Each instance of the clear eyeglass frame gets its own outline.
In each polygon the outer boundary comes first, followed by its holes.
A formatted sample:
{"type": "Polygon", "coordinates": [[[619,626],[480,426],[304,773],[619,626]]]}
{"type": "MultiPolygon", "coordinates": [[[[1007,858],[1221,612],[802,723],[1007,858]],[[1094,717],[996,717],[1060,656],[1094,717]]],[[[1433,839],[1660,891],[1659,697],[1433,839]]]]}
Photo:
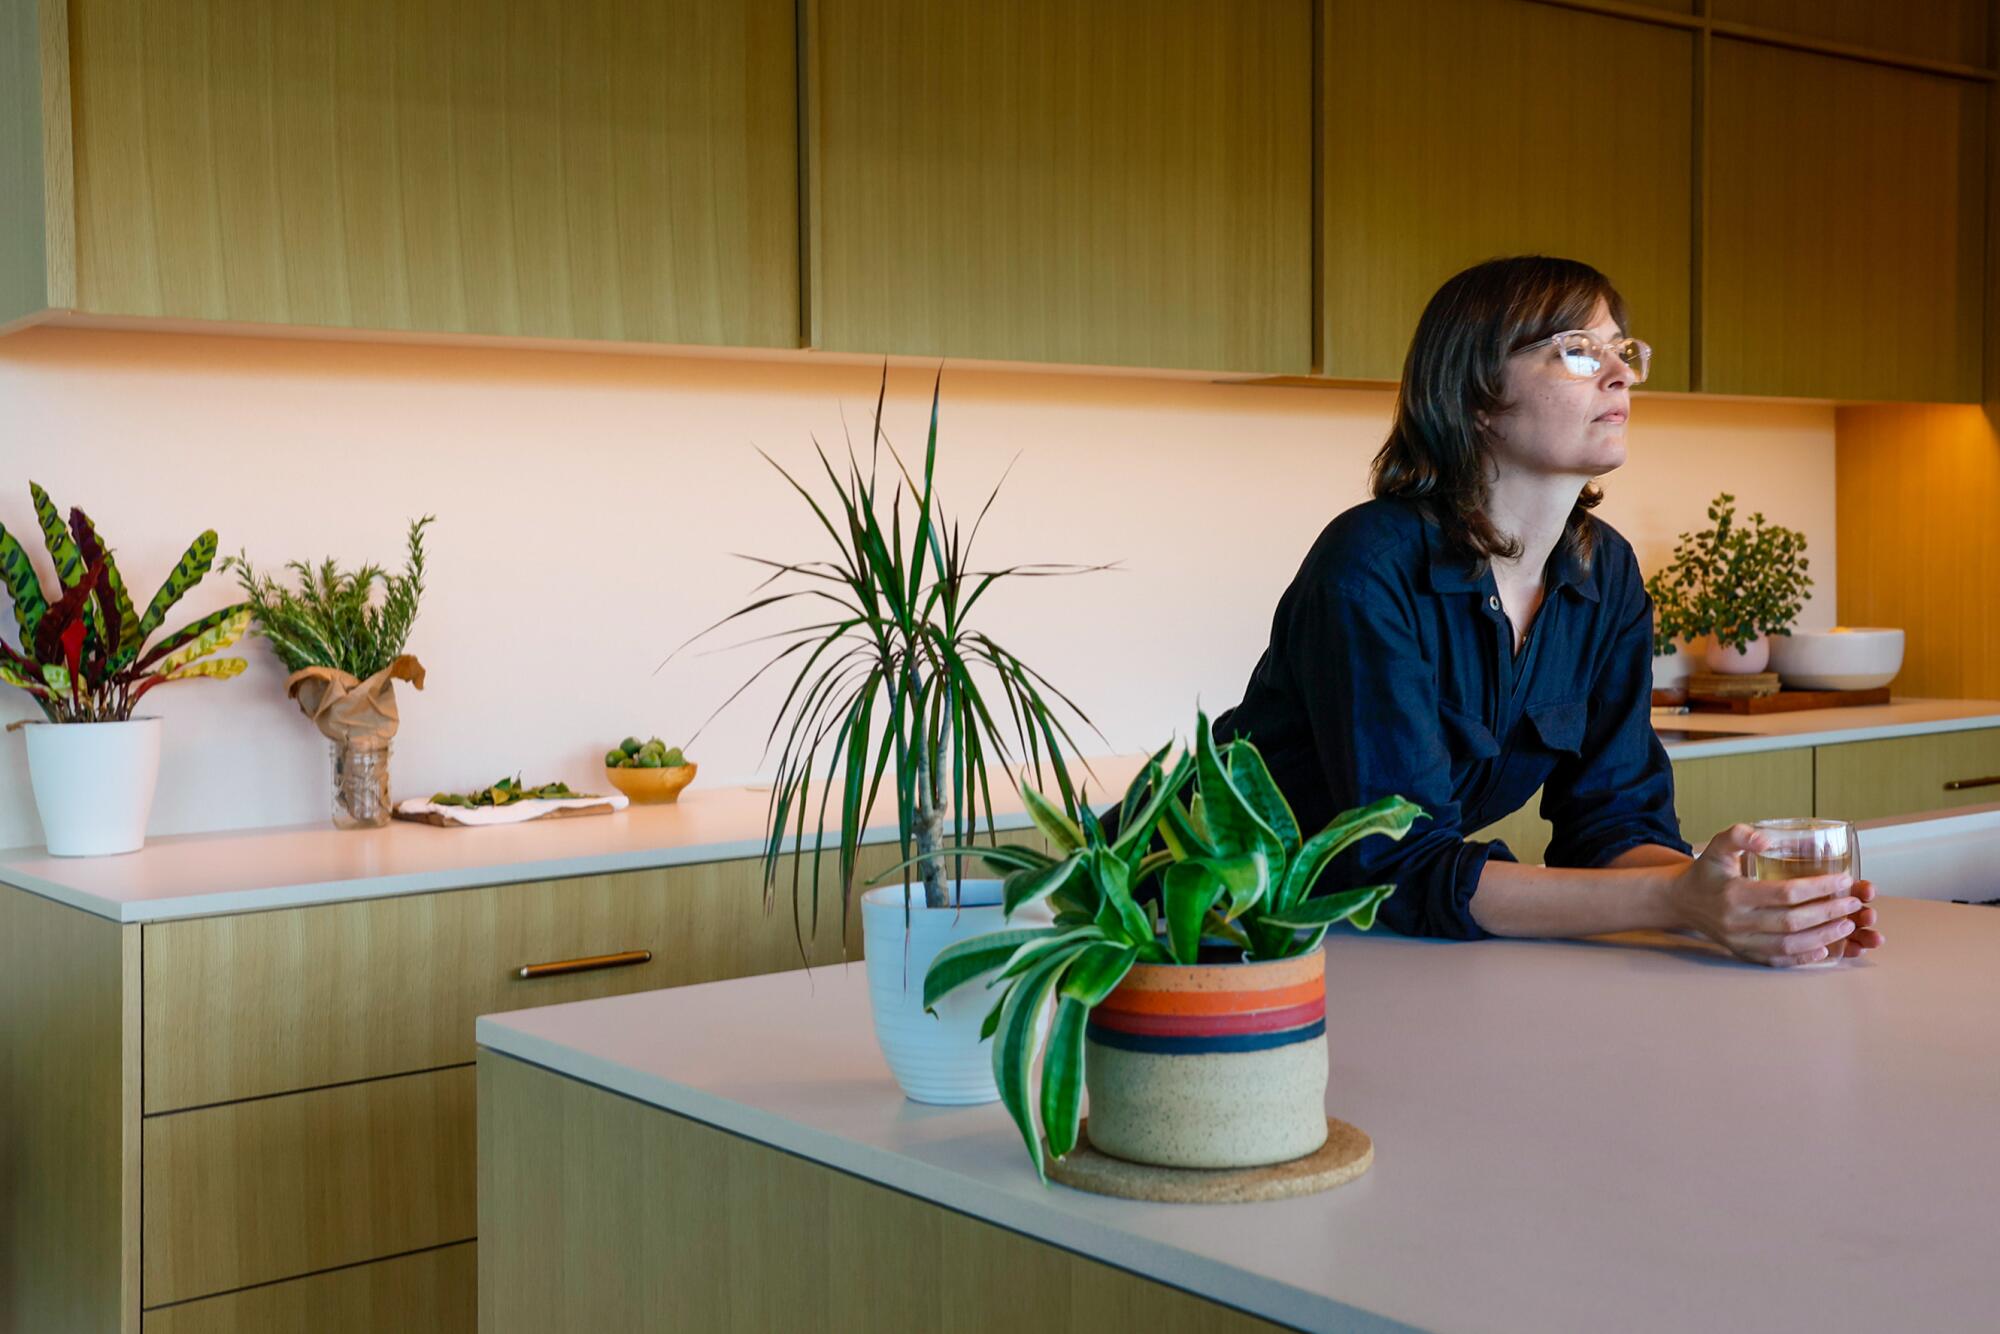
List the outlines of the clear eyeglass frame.
{"type": "Polygon", "coordinates": [[[1569,374],[1578,379],[1593,378],[1602,373],[1607,355],[1615,356],[1630,370],[1633,384],[1643,383],[1649,375],[1651,347],[1642,340],[1623,335],[1609,340],[1601,340],[1587,330],[1568,330],[1523,346],[1515,351],[1526,352],[1545,346],[1553,346],[1557,360],[1569,374]]]}

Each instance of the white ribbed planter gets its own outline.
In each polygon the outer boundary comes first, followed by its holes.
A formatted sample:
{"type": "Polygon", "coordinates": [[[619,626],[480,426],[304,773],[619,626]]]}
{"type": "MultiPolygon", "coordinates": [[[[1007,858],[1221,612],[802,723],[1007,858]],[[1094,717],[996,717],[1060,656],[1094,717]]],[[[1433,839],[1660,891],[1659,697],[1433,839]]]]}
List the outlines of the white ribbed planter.
{"type": "Polygon", "coordinates": [[[958,908],[926,908],[922,883],[908,886],[910,901],[907,936],[902,884],[886,885],[864,892],[861,904],[865,956],[876,1036],[893,1074],[909,1099],[929,1104],[966,1105],[997,1101],[990,1041],[979,1040],[979,1028],[997,996],[978,981],[963,985],[939,1001],[936,1017],[923,1012],[923,979],[936,955],[954,943],[1004,928],[1047,925],[1054,919],[1043,904],[1017,914],[1012,923],[1002,920],[1000,881],[965,880],[958,908]]]}
{"type": "Polygon", "coordinates": [[[161,723],[157,717],[110,723],[33,723],[22,729],[26,739],[31,782],[49,853],[59,856],[96,856],[133,852],[142,847],[157,779],[161,749],[161,723]]]}

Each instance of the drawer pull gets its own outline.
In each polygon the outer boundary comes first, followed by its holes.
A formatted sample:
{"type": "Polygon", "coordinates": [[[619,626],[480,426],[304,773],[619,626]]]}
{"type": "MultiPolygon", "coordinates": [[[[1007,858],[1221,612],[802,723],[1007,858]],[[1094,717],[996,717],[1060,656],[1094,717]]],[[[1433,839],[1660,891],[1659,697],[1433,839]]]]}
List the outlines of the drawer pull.
{"type": "Polygon", "coordinates": [[[1944,783],[1944,790],[1949,791],[1956,791],[1974,788],[2000,785],[2000,775],[1993,775],[1974,779],[1950,780],[1944,783]]]}
{"type": "Polygon", "coordinates": [[[525,980],[612,968],[641,965],[650,962],[653,957],[651,950],[632,950],[618,953],[522,966],[514,974],[519,978],[525,980]]]}

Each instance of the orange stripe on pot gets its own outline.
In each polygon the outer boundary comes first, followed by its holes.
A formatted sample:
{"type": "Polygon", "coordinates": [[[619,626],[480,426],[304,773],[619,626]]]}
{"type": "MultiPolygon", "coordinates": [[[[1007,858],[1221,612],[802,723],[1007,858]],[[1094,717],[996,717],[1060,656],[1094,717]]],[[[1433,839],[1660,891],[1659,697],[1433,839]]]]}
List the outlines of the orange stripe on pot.
{"type": "Polygon", "coordinates": [[[1166,992],[1232,992],[1263,991],[1295,986],[1311,979],[1324,979],[1324,952],[1316,950],[1306,955],[1283,959],[1244,963],[1179,965],[1169,964],[1135,964],[1119,990],[1166,992]]]}
{"type": "Polygon", "coordinates": [[[1250,1013],[1165,1015],[1107,1011],[1102,1005],[1093,1010],[1090,1019],[1090,1032],[1105,1031],[1166,1037],[1187,1037],[1276,1032],[1304,1026],[1325,1018],[1325,997],[1320,996],[1300,1004],[1250,1013]]]}
{"type": "Polygon", "coordinates": [[[1311,979],[1284,987],[1226,992],[1151,990],[1121,985],[1097,1007],[1097,1012],[1160,1015],[1202,1015],[1239,1014],[1286,1008],[1308,1003],[1324,997],[1324,972],[1317,969],[1311,979]]]}

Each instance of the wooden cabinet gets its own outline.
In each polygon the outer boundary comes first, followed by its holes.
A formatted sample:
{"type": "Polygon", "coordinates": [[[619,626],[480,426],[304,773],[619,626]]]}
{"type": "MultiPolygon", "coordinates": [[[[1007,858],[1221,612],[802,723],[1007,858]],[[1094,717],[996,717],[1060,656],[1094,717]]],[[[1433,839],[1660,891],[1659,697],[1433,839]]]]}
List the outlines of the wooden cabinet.
{"type": "Polygon", "coordinates": [[[839,351],[1233,371],[1302,372],[1311,366],[1312,0],[1159,0],[1141,5],[1119,0],[818,0],[811,34],[814,218],[811,314],[815,345],[839,351]]]}
{"type": "MultiPolygon", "coordinates": [[[[750,859],[126,926],[0,885],[0,1238],[0,1334],[78,1329],[208,1334],[266,1329],[471,1329],[475,1231],[474,1018],[484,1013],[800,967],[801,934],[815,964],[862,956],[858,910],[842,928],[837,886],[828,885],[818,930],[792,920],[786,887],[766,914],[759,861],[750,859]],[[522,981],[520,967],[647,949],[645,964],[522,981]]],[[[893,843],[863,847],[859,872],[865,879],[898,862],[893,843]]],[[[1000,837],[1041,847],[1032,830],[1000,837]]]]}
{"type": "Polygon", "coordinates": [[[1983,66],[1988,62],[1989,0],[1920,0],[1916,3],[1897,4],[1876,0],[1708,0],[1708,15],[1724,22],[1746,24],[1859,47],[1972,66],[1983,66]]]}
{"type": "MultiPolygon", "coordinates": [[[[42,81],[63,80],[75,108],[73,134],[44,115],[52,157],[40,165],[60,219],[32,229],[16,217],[30,201],[0,204],[0,324],[22,311],[31,236],[48,250],[42,268],[74,267],[73,291],[45,284],[42,304],[104,316],[263,323],[384,331],[796,347],[799,291],[796,26],[792,0],[665,0],[633,7],[610,0],[337,0],[305,6],[262,0],[215,6],[72,0],[61,45],[26,46],[35,0],[10,0],[0,8],[0,70],[33,48],[42,81]]],[[[0,136],[0,184],[23,175],[18,152],[0,136]]],[[[41,0],[43,27],[60,27],[60,0],[41,0]]],[[[0,98],[27,98],[26,89],[9,82],[0,98]]]]}
{"type": "Polygon", "coordinates": [[[1332,0],[1325,38],[1324,125],[1324,370],[1334,377],[1396,380],[1423,306],[1442,281],[1468,265],[1502,254],[1545,253],[1585,260],[1608,274],[1632,307],[1632,329],[1657,349],[1650,388],[1689,388],[1695,35],[1684,30],[1514,0],[1428,0],[1424,5],[1332,0]],[[1578,76],[1580,71],[1617,71],[1608,82],[1578,76]]]}
{"type": "Polygon", "coordinates": [[[1702,302],[1702,389],[1718,392],[1852,399],[1978,401],[1985,287],[1986,86],[1969,81],[1717,38],[1710,77],[1708,216],[1702,302]]]}
{"type": "Polygon", "coordinates": [[[1822,746],[1816,752],[1817,815],[1857,821],[1943,810],[2000,800],[2000,728],[1979,729],[1822,746]]]}
{"type": "MultiPolygon", "coordinates": [[[[1673,765],[1677,816],[1683,837],[1698,853],[1712,837],[1733,823],[1808,814],[1814,811],[1814,763],[1810,747],[1675,761],[1673,765]]],[[[1480,839],[1504,839],[1520,863],[1540,864],[1554,831],[1539,813],[1540,795],[1538,791],[1522,809],[1471,836],[1480,839]]]]}

